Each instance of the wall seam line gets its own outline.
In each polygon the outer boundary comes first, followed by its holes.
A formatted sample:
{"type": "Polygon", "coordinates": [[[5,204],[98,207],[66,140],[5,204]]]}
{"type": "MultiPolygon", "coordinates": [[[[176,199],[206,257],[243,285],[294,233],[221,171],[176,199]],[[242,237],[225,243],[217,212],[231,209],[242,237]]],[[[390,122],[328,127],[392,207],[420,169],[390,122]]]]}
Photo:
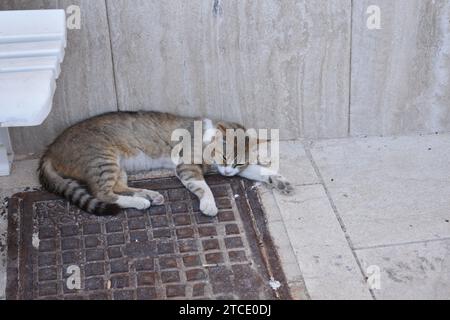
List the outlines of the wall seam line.
{"type": "Polygon", "coordinates": [[[106,16],[108,31],[110,47],[111,59],[112,67],[114,90],[117,111],[121,111],[120,110],[119,100],[117,87],[116,71],[115,64],[113,47],[112,40],[111,27],[109,13],[108,4],[108,0],[105,0],[105,6],[106,16]]]}
{"type": "Polygon", "coordinates": [[[352,97],[352,78],[353,46],[353,19],[354,5],[354,1],[350,0],[350,41],[349,46],[350,44],[349,53],[349,76],[348,101],[348,117],[347,122],[348,120],[347,129],[347,136],[350,137],[351,135],[351,119],[352,97]]]}

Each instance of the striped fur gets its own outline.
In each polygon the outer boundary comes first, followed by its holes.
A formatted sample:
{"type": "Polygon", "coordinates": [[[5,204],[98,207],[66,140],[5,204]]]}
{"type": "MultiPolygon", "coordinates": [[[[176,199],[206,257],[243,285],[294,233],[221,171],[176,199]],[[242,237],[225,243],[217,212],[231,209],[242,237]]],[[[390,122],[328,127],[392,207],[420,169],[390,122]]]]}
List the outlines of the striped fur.
{"type": "Polygon", "coordinates": [[[93,197],[85,186],[80,185],[80,183],[73,179],[61,177],[54,169],[49,159],[42,158],[39,167],[39,179],[42,185],[48,190],[62,196],[78,207],[87,212],[98,216],[111,215],[115,215],[119,213],[121,209],[119,205],[114,203],[109,203],[101,201],[93,197]]]}
{"type": "MultiPolygon", "coordinates": [[[[41,160],[39,168],[40,181],[45,189],[63,196],[75,205],[88,212],[97,215],[115,215],[123,208],[147,209],[151,205],[161,205],[164,201],[163,196],[155,191],[128,187],[126,170],[150,170],[162,167],[172,167],[166,159],[171,159],[172,149],[180,142],[170,140],[175,129],[187,129],[194,138],[194,121],[202,121],[207,129],[216,128],[223,132],[227,128],[244,128],[236,124],[212,121],[207,119],[183,117],[160,112],[115,112],[94,117],[68,128],[48,147],[41,160]]],[[[200,199],[200,211],[207,215],[214,216],[218,211],[211,191],[204,179],[204,173],[213,168],[225,175],[229,175],[227,170],[221,170],[220,166],[174,164],[177,176],[186,187],[200,199]]],[[[232,173],[237,174],[243,173],[248,165],[235,165],[232,173]]],[[[214,135],[208,135],[202,132],[209,140],[214,139],[214,135]]],[[[264,179],[256,175],[255,179],[264,179]]],[[[224,153],[221,157],[229,157],[224,153]]]]}

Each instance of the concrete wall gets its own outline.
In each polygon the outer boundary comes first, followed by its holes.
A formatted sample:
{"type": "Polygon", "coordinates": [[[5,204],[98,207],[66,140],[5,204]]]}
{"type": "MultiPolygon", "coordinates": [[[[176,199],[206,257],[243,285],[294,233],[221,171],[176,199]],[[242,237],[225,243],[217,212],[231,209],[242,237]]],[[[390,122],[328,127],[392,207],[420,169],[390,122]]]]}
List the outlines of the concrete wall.
{"type": "Polygon", "coordinates": [[[355,0],[353,8],[351,100],[351,134],[356,135],[389,135],[413,133],[426,133],[450,130],[450,0],[355,0]],[[377,4],[381,10],[381,30],[368,30],[364,17],[367,7],[372,4],[377,4]]]}
{"type": "Polygon", "coordinates": [[[305,136],[312,137],[325,137],[344,136],[347,132],[350,36],[350,0],[291,1],[267,0],[259,1],[243,0],[161,1],[135,0],[131,6],[128,0],[107,1],[117,89],[118,105],[121,110],[149,109],[173,112],[186,115],[206,115],[211,117],[237,121],[252,127],[270,127],[281,128],[283,137],[289,139],[305,136]]]}
{"type": "Polygon", "coordinates": [[[377,0],[373,1],[359,0],[203,0],[197,1],[119,0],[1,0],[0,9],[65,8],[72,4],[81,6],[81,30],[70,30],[68,48],[54,101],[53,113],[44,124],[35,128],[17,128],[10,131],[16,153],[39,152],[67,126],[90,116],[112,110],[160,110],[186,115],[199,115],[241,122],[250,127],[280,128],[282,139],[344,137],[350,135],[370,135],[444,131],[450,130],[450,109],[445,105],[450,99],[447,87],[449,76],[449,2],[445,0],[377,0]],[[366,28],[367,7],[374,4],[381,7],[381,30],[370,30],[366,28]]]}

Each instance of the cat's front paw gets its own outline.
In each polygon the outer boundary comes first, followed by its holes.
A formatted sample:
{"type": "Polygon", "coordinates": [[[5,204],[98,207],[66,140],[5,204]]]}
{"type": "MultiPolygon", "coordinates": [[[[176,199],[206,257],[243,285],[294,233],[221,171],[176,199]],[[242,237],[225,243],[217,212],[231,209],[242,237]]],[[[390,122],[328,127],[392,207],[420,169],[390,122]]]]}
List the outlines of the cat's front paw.
{"type": "Polygon", "coordinates": [[[288,195],[293,194],[294,189],[291,184],[287,179],[280,175],[273,175],[275,176],[270,176],[268,179],[268,184],[272,187],[278,190],[282,193],[288,195]]]}
{"type": "Polygon", "coordinates": [[[215,201],[213,197],[205,197],[200,200],[200,211],[204,214],[208,216],[214,217],[215,216],[218,214],[218,209],[216,205],[215,201]]]}

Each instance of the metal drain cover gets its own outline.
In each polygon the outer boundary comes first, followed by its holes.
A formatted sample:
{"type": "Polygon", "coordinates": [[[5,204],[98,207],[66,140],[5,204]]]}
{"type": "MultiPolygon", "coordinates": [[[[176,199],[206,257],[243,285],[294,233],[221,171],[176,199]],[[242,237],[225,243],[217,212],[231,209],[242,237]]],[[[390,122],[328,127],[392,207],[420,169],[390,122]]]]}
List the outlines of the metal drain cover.
{"type": "Polygon", "coordinates": [[[288,288],[276,253],[265,225],[263,213],[256,192],[249,181],[238,178],[225,178],[211,175],[206,180],[211,187],[220,211],[217,217],[207,217],[198,212],[199,202],[180,183],[176,178],[165,178],[137,181],[130,183],[135,186],[160,191],[166,200],[165,206],[153,207],[146,211],[127,210],[115,217],[97,217],[86,214],[57,196],[42,191],[17,194],[10,199],[8,217],[8,254],[7,299],[238,299],[290,299],[288,288]],[[271,278],[281,282],[281,287],[275,291],[269,284],[271,278]]]}

